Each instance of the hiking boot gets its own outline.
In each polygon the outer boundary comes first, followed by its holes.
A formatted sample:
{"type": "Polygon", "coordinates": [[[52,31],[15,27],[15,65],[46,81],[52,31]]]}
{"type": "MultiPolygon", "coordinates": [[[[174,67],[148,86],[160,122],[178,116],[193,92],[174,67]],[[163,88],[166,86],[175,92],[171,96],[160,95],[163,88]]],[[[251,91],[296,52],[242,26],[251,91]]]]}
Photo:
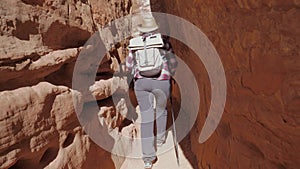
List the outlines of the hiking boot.
{"type": "Polygon", "coordinates": [[[152,163],[151,161],[148,161],[144,162],[144,168],[147,169],[151,169],[153,164],[152,163]]]}
{"type": "Polygon", "coordinates": [[[154,163],[155,164],[158,160],[157,156],[154,160],[150,161],[144,161],[144,168],[147,169],[151,169],[154,163]]]}

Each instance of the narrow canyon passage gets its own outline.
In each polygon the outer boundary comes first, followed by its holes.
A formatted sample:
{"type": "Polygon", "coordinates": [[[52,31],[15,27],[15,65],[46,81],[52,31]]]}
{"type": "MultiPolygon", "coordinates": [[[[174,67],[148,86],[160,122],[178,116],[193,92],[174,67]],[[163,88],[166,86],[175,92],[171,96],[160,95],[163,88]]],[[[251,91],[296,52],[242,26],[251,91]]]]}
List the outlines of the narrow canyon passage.
{"type": "MultiPolygon", "coordinates": [[[[9,169],[34,168],[61,169],[134,169],[143,168],[143,161],[139,158],[141,154],[139,121],[140,115],[132,85],[127,77],[119,74],[128,52],[128,38],[137,34],[136,26],[140,23],[143,16],[148,15],[150,11],[170,14],[183,19],[201,30],[214,47],[220,58],[226,78],[226,101],[224,112],[216,129],[208,140],[202,143],[199,139],[211,107],[215,105],[212,94],[216,88],[212,83],[208,70],[221,68],[216,64],[208,68],[193,49],[181,39],[171,38],[171,42],[177,57],[187,65],[195,78],[195,84],[198,88],[180,85],[180,79],[175,86],[172,93],[176,118],[186,117],[184,123],[178,123],[177,131],[189,125],[193,126],[180,141],[177,155],[173,146],[172,122],[169,105],[167,142],[159,151],[158,160],[153,169],[183,168],[204,169],[244,168],[248,169],[297,169],[300,165],[300,127],[300,55],[299,51],[300,37],[300,1],[266,0],[259,1],[249,0],[224,1],[192,0],[180,1],[174,0],[2,0],[0,7],[0,128],[0,168],[9,169]],[[101,49],[107,50],[99,64],[95,59],[102,53],[101,49]],[[81,83],[87,86],[84,90],[77,90],[81,83]],[[79,66],[81,75],[76,76],[76,71],[79,66]],[[198,110],[196,117],[192,114],[192,110],[198,110]],[[179,154],[180,166],[177,165],[177,156],[179,154]],[[181,108],[186,111],[179,115],[181,108]],[[76,78],[78,83],[73,83],[76,78]]],[[[169,28],[171,34],[177,31],[183,34],[185,39],[195,38],[190,28],[179,24],[169,28]]],[[[161,27],[172,26],[171,21],[154,14],[161,27]]],[[[181,75],[186,83],[192,82],[187,71],[181,71],[181,75]]],[[[207,124],[214,124],[219,121],[214,118],[207,124]]],[[[206,50],[203,46],[197,48],[206,50]]]]}

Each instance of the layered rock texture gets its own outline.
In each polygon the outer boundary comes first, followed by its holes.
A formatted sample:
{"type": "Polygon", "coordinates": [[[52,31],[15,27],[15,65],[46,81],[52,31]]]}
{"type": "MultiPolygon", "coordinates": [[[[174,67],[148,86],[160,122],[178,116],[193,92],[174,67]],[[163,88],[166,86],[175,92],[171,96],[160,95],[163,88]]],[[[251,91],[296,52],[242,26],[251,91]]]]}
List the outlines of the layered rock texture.
{"type": "MultiPolygon", "coordinates": [[[[8,169],[27,168],[71,169],[76,168],[90,169],[95,168],[113,169],[143,167],[142,161],[138,159],[126,158],[122,155],[135,153],[140,146],[135,139],[139,134],[139,126],[133,121],[137,119],[134,107],[128,106],[136,103],[132,89],[128,85],[126,77],[116,76],[126,56],[126,41],[118,42],[124,37],[136,34],[134,27],[141,20],[140,16],[132,16],[132,32],[122,32],[124,24],[112,24],[111,21],[129,14],[146,14],[150,11],[149,0],[2,0],[0,7],[0,153],[0,168],[8,169]],[[108,51],[97,70],[95,78],[84,92],[72,89],[72,80],[75,63],[81,52],[93,49],[93,45],[88,46],[84,45],[98,30],[102,30],[101,37],[108,51]],[[109,150],[96,144],[100,140],[104,140],[110,145],[109,150]],[[97,100],[97,110],[91,107],[93,100],[97,100]],[[110,25],[115,29],[105,29],[110,25]]],[[[300,166],[300,128],[300,59],[299,55],[300,33],[299,17],[300,18],[299,1],[268,0],[260,1],[247,0],[229,1],[205,1],[151,0],[152,10],[169,13],[182,17],[200,28],[208,37],[216,48],[224,65],[227,81],[227,100],[224,114],[216,131],[209,140],[202,144],[198,141],[210,104],[210,83],[205,68],[189,48],[178,41],[172,39],[175,53],[187,63],[197,78],[201,100],[200,111],[192,131],[180,142],[179,151],[182,168],[203,168],[208,169],[231,168],[262,168],[295,169],[300,166]]],[[[173,150],[162,154],[154,168],[178,168],[175,155],[173,150]]],[[[180,105],[180,90],[176,87],[173,94],[176,110],[180,105]]],[[[98,63],[83,66],[83,76],[92,67],[98,63]]],[[[172,145],[172,137],[170,133],[166,144],[172,145]]],[[[193,95],[189,99],[193,103],[193,95]]]]}
{"type": "MultiPolygon", "coordinates": [[[[1,130],[0,139],[0,168],[94,168],[119,168],[124,158],[119,156],[115,156],[103,149],[90,139],[84,128],[79,122],[76,113],[86,114],[90,112],[86,107],[91,100],[84,99],[86,93],[81,93],[72,89],[72,79],[75,62],[82,50],[86,50],[84,44],[96,31],[100,30],[112,20],[130,14],[134,3],[130,0],[113,1],[109,0],[33,0],[3,0],[0,6],[0,37],[1,41],[0,46],[0,126],[1,130]]],[[[124,57],[123,45],[120,44],[109,51],[98,70],[94,82],[89,91],[99,102],[99,109],[96,113],[94,125],[105,126],[106,130],[99,131],[99,135],[105,137],[111,130],[115,130],[120,134],[121,126],[126,127],[123,123],[128,111],[124,100],[119,100],[116,105],[106,100],[114,93],[124,94],[128,88],[125,78],[113,77],[113,73],[119,69],[119,65],[124,57]],[[100,119],[106,122],[100,124],[100,119]]],[[[116,139],[114,146],[115,151],[126,151],[116,139]]],[[[121,130],[129,135],[134,128],[130,126],[125,130],[121,130]]]]}
{"type": "Polygon", "coordinates": [[[179,42],[174,40],[175,52],[179,57],[183,58],[193,71],[198,80],[202,102],[196,124],[190,134],[190,150],[197,159],[195,166],[208,169],[223,168],[276,168],[295,169],[300,166],[299,158],[300,124],[300,101],[299,97],[300,83],[300,56],[299,49],[300,25],[299,21],[300,15],[300,1],[267,0],[259,1],[248,0],[238,1],[194,1],[152,0],[151,4],[154,11],[165,12],[184,18],[198,27],[205,33],[214,45],[219,54],[224,66],[227,80],[227,101],[222,119],[216,131],[209,140],[203,144],[199,144],[198,139],[206,117],[210,103],[210,86],[206,71],[193,52],[179,42]]]}

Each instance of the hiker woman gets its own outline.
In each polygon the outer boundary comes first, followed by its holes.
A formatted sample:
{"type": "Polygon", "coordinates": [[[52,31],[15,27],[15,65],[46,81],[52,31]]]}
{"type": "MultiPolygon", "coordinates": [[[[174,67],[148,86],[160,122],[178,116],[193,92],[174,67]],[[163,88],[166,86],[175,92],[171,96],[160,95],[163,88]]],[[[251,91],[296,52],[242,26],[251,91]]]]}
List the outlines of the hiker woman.
{"type": "Polygon", "coordinates": [[[162,57],[163,62],[160,72],[154,75],[141,75],[144,73],[138,68],[142,67],[138,65],[144,58],[137,59],[138,55],[144,54],[148,57],[150,57],[156,52],[150,48],[148,51],[148,46],[156,46],[155,38],[162,37],[155,32],[159,29],[153,17],[148,18],[144,18],[142,24],[138,25],[138,29],[141,33],[140,39],[143,41],[141,49],[129,48],[129,54],[126,60],[127,71],[133,72],[134,80],[134,89],[140,109],[141,117],[141,136],[143,159],[146,168],[152,168],[152,164],[156,162],[157,159],[155,145],[159,147],[165,143],[166,139],[165,130],[166,130],[167,114],[167,102],[170,92],[170,77],[174,74],[177,63],[171,45],[166,38],[161,38],[162,46],[160,47],[160,54],[162,57]],[[157,136],[155,140],[153,131],[154,127],[154,120],[156,120],[156,126],[157,136]],[[150,42],[150,37],[154,44],[147,44],[147,38],[150,42]],[[154,106],[154,98],[156,103],[154,106]],[[162,48],[164,52],[161,52],[162,48]]]}

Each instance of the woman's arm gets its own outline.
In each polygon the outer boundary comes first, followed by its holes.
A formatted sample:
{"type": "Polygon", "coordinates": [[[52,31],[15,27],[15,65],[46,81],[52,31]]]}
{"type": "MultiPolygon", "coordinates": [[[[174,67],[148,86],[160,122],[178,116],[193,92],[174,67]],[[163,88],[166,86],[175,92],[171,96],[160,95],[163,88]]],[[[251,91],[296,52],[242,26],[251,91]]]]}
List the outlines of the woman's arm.
{"type": "Polygon", "coordinates": [[[127,58],[126,59],[126,72],[132,72],[132,71],[134,64],[133,51],[131,50],[129,50],[129,53],[127,58]]]}
{"type": "Polygon", "coordinates": [[[164,37],[164,49],[166,53],[165,52],[165,56],[166,58],[168,63],[168,67],[169,71],[172,76],[175,74],[176,66],[177,68],[178,63],[176,59],[176,57],[173,50],[171,43],[170,43],[168,38],[166,37],[164,37]]]}

